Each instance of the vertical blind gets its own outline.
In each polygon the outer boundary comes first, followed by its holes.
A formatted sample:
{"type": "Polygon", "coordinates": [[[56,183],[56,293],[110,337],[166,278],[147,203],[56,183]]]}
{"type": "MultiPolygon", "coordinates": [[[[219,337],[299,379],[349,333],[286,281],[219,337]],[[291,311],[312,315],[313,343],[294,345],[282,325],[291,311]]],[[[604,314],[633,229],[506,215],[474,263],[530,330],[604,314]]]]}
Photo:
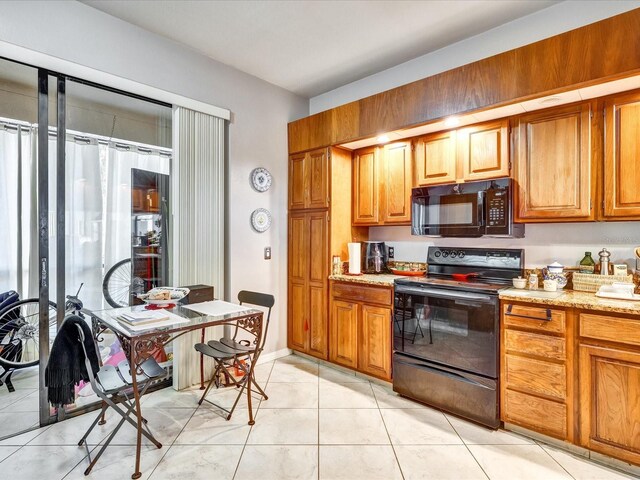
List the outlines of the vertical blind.
{"type": "MultiPolygon", "coordinates": [[[[225,120],[178,106],[174,113],[174,143],[175,160],[172,166],[173,188],[173,234],[171,239],[173,255],[173,284],[183,286],[199,284],[212,285],[216,298],[222,298],[224,289],[224,146],[225,120]]],[[[174,347],[174,388],[183,389],[200,381],[199,356],[192,346],[201,340],[199,331],[178,338],[174,347]]],[[[207,340],[218,336],[222,333],[217,329],[207,329],[207,340]]],[[[207,362],[207,378],[212,372],[212,362],[207,362]]]]}

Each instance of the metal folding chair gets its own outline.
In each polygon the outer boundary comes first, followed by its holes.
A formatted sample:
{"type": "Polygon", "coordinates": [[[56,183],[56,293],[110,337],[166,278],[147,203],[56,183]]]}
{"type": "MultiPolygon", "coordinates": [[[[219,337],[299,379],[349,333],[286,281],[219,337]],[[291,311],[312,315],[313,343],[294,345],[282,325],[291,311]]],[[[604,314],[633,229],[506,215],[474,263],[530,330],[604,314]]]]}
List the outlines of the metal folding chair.
{"type": "MultiPolygon", "coordinates": [[[[119,363],[117,367],[110,365],[102,365],[96,376],[94,374],[84,344],[84,333],[78,325],[79,338],[84,356],[84,361],[93,390],[102,401],[102,409],[78,443],[79,446],[85,445],[90,463],[83,474],[88,475],[97,461],[111,442],[125,421],[137,429],[139,424],[129,416],[135,412],[135,402],[133,397],[132,380],[129,362],[125,360],[119,363]],[[109,407],[122,417],[118,424],[92,459],[86,440],[89,435],[109,407]]],[[[137,382],[140,387],[140,398],[145,393],[152,381],[166,376],[166,371],[151,357],[146,360],[140,366],[142,373],[137,375],[137,382]]],[[[156,440],[146,425],[147,421],[143,418],[142,434],[152,442],[157,448],[161,448],[162,444],[156,440]]]]}
{"type": "MultiPolygon", "coordinates": [[[[248,330],[237,322],[232,336],[210,341],[206,344],[200,343],[195,345],[195,350],[213,359],[215,363],[214,373],[198,403],[201,405],[204,400],[227,413],[226,420],[230,419],[242,395],[250,382],[264,399],[268,399],[267,395],[256,381],[254,374],[254,367],[263,350],[267,335],[271,312],[275,299],[272,295],[248,291],[240,291],[238,295],[240,305],[247,304],[263,307],[268,309],[266,320],[263,320],[263,328],[258,332],[248,330]],[[233,405],[229,410],[205,398],[212,386],[220,387],[219,378],[220,374],[224,374],[229,379],[232,386],[239,388],[238,394],[233,405]],[[244,373],[240,380],[236,380],[228,369],[236,367],[244,373]],[[244,333],[248,338],[241,339],[238,337],[244,333]],[[251,365],[246,365],[247,360],[251,365]]],[[[254,424],[251,402],[251,396],[248,395],[249,425],[254,424]]]]}

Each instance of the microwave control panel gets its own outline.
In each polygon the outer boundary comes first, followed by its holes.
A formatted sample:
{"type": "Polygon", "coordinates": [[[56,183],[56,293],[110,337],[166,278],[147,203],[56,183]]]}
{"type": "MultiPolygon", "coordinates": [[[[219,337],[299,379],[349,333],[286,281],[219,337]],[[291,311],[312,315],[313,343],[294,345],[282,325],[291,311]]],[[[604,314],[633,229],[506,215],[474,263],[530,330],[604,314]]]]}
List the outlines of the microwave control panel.
{"type": "Polygon", "coordinates": [[[489,226],[505,226],[507,219],[505,218],[506,204],[508,200],[508,196],[506,190],[499,189],[501,190],[489,190],[487,193],[488,206],[487,211],[488,215],[487,224],[489,226]]]}

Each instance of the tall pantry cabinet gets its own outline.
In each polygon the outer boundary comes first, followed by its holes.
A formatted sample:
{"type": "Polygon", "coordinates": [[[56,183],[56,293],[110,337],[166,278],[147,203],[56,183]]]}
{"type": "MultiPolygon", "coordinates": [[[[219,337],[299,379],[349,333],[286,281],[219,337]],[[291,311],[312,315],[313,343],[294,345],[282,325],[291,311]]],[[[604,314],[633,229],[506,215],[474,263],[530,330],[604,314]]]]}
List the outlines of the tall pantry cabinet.
{"type": "Polygon", "coordinates": [[[340,255],[343,260],[347,258],[346,246],[348,242],[366,239],[367,230],[351,226],[347,220],[351,215],[351,152],[332,147],[319,149],[290,156],[289,161],[288,279],[288,348],[328,360],[328,277],[330,273],[330,259],[332,255],[340,255]],[[333,218],[341,220],[332,223],[333,218]]]}

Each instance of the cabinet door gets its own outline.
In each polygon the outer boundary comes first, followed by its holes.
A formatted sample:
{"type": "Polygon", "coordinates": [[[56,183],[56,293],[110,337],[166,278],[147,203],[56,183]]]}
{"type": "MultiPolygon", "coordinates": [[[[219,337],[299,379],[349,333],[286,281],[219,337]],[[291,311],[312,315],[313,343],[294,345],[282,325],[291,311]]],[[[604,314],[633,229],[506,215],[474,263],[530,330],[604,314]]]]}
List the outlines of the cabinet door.
{"type": "Polygon", "coordinates": [[[303,154],[292,155],[289,160],[289,209],[301,209],[305,208],[306,200],[306,191],[307,189],[305,177],[305,160],[306,154],[302,153],[303,154]]]}
{"type": "Polygon", "coordinates": [[[380,182],[382,206],[381,210],[381,221],[385,224],[411,224],[411,203],[412,173],[413,167],[411,142],[399,142],[384,146],[383,150],[382,167],[383,174],[380,182]]]}
{"type": "Polygon", "coordinates": [[[290,214],[289,223],[288,273],[288,346],[293,349],[307,352],[310,326],[308,314],[309,310],[307,298],[308,290],[309,252],[308,217],[302,212],[294,212],[290,214]]]}
{"type": "Polygon", "coordinates": [[[456,169],[457,165],[456,156],[456,131],[450,131],[427,135],[418,139],[416,145],[416,178],[418,185],[425,186],[444,183],[456,182],[456,169]]]}
{"type": "Polygon", "coordinates": [[[591,148],[590,144],[591,130],[591,108],[589,103],[548,110],[519,117],[516,140],[516,174],[518,182],[518,207],[516,211],[516,221],[549,221],[592,220],[591,196],[593,192],[591,174],[591,148]]]}
{"type": "Polygon", "coordinates": [[[320,358],[326,359],[328,350],[327,338],[328,334],[328,290],[329,260],[327,211],[307,213],[308,222],[309,248],[304,254],[309,260],[308,282],[309,314],[310,335],[309,344],[309,353],[320,358]]]}
{"type": "Polygon", "coordinates": [[[605,155],[604,166],[605,188],[604,192],[605,208],[605,217],[624,217],[637,219],[640,215],[640,163],[638,159],[640,155],[640,91],[635,93],[612,98],[605,104],[605,155]]]}
{"type": "Polygon", "coordinates": [[[391,325],[391,309],[372,306],[365,304],[361,306],[361,313],[359,321],[358,350],[358,369],[369,374],[387,379],[391,379],[391,362],[392,348],[391,325]]]}
{"type": "Polygon", "coordinates": [[[508,120],[504,119],[472,126],[458,131],[458,160],[463,169],[463,177],[465,181],[474,181],[509,176],[509,154],[508,131],[508,120]]]}
{"type": "Polygon", "coordinates": [[[579,349],[580,353],[580,370],[581,440],[582,445],[590,449],[636,464],[640,463],[640,382],[640,353],[610,348],[581,345],[579,349]]]}
{"type": "Polygon", "coordinates": [[[379,209],[378,200],[379,182],[378,147],[369,147],[364,149],[354,152],[352,166],[353,164],[352,185],[352,199],[353,203],[352,208],[352,223],[355,225],[376,225],[379,221],[379,209]]]}
{"type": "Polygon", "coordinates": [[[306,166],[308,174],[307,178],[308,186],[308,194],[306,208],[312,209],[319,208],[327,208],[329,205],[329,163],[327,149],[323,148],[315,151],[309,152],[306,159],[307,164],[306,166]]]}
{"type": "Polygon", "coordinates": [[[330,341],[329,358],[332,362],[356,369],[357,367],[358,306],[358,303],[332,299],[330,323],[330,341]]]}

